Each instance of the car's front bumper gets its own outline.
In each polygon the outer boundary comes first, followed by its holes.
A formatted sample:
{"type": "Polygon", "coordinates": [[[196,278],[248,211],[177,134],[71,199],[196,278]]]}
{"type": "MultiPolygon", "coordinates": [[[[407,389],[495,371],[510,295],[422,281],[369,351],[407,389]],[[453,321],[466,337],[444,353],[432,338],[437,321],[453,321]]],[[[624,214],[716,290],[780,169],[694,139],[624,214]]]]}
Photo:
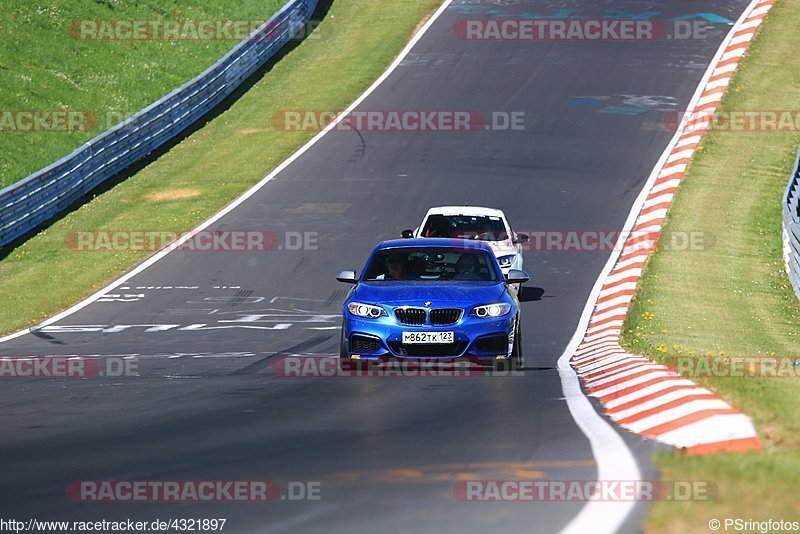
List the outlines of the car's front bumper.
{"type": "Polygon", "coordinates": [[[510,355],[509,335],[513,341],[514,323],[514,314],[510,313],[503,317],[495,319],[484,319],[468,316],[462,318],[457,324],[446,326],[436,326],[424,325],[418,326],[399,324],[393,318],[385,317],[378,319],[363,319],[347,314],[344,321],[345,352],[349,358],[370,361],[385,359],[467,359],[485,361],[493,361],[499,357],[506,358],[510,355]],[[454,343],[445,345],[402,345],[402,335],[403,331],[412,332],[429,332],[450,331],[454,332],[454,343]]]}

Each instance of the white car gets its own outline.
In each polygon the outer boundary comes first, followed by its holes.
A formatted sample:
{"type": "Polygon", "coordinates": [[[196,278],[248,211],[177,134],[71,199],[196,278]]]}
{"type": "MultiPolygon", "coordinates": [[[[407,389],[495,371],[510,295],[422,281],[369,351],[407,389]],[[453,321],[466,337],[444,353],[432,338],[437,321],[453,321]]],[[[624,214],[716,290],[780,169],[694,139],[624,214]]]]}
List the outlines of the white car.
{"type": "Polygon", "coordinates": [[[520,245],[528,241],[528,235],[513,233],[502,210],[482,207],[466,206],[444,206],[429,209],[421,225],[414,230],[405,230],[401,233],[403,238],[428,237],[478,239],[489,243],[505,276],[512,269],[523,270],[523,258],[520,245]]]}

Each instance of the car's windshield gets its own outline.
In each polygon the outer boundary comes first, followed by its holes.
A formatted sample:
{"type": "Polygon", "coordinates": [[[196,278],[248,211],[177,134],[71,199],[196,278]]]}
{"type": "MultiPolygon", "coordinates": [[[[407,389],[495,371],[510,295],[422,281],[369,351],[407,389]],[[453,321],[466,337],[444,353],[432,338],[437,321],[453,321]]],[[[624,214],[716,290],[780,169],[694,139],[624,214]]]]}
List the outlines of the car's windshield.
{"type": "Polygon", "coordinates": [[[436,237],[478,239],[488,241],[498,241],[508,239],[504,222],[501,217],[493,216],[451,215],[432,214],[427,218],[420,234],[421,237],[436,237]]]}
{"type": "Polygon", "coordinates": [[[493,257],[485,251],[437,247],[425,247],[415,248],[383,249],[376,253],[365,270],[364,281],[417,280],[441,280],[491,282],[499,282],[499,276],[493,263],[493,257]]]}

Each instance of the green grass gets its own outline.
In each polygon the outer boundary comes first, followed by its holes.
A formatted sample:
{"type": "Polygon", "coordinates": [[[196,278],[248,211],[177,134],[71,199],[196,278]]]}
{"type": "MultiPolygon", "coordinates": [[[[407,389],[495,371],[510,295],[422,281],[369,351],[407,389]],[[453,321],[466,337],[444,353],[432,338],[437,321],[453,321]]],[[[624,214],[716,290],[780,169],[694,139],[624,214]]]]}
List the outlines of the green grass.
{"type": "Polygon", "coordinates": [[[343,110],[380,75],[408,41],[418,24],[440,4],[440,0],[405,0],[401,2],[365,2],[361,0],[336,0],[319,28],[321,38],[307,40],[290,53],[226,111],[138,173],[23,243],[0,263],[0,292],[4,302],[0,309],[0,331],[6,333],[32,325],[78,301],[141,261],[147,254],[132,252],[77,252],[69,250],[64,241],[69,231],[92,230],[144,230],[185,231],[194,227],[247,189],[313,136],[314,132],[282,132],[271,127],[272,115],[279,110],[343,110]]]}
{"type": "Polygon", "coordinates": [[[248,21],[268,18],[284,4],[285,0],[234,0],[216,3],[175,0],[168,3],[155,0],[126,1],[122,0],[54,0],[47,2],[0,0],[0,111],[60,110],[69,111],[86,111],[89,118],[83,131],[26,132],[0,131],[0,189],[68,154],[84,143],[202,72],[236,44],[235,40],[169,40],[158,39],[123,41],[79,39],[80,34],[70,30],[73,21],[88,20],[173,20],[183,19],[248,21]]]}
{"type": "MultiPolygon", "coordinates": [[[[623,331],[623,341],[627,350],[675,365],[678,358],[757,356],[800,357],[800,307],[784,271],[781,247],[781,201],[793,164],[800,137],[797,132],[715,132],[706,135],[669,213],[665,232],[701,232],[713,237],[714,246],[702,251],[660,250],[651,256],[623,331]]],[[[800,382],[795,379],[705,377],[697,379],[753,418],[765,449],[757,453],[689,457],[676,453],[659,454],[658,461],[664,479],[697,479],[714,481],[721,491],[714,502],[662,503],[653,506],[647,525],[651,531],[706,531],[709,519],[728,517],[796,520],[796,484],[800,477],[800,382]]],[[[800,13],[789,1],[776,4],[737,73],[720,109],[725,110],[800,110],[800,34],[796,30],[800,21],[800,13]]]]}

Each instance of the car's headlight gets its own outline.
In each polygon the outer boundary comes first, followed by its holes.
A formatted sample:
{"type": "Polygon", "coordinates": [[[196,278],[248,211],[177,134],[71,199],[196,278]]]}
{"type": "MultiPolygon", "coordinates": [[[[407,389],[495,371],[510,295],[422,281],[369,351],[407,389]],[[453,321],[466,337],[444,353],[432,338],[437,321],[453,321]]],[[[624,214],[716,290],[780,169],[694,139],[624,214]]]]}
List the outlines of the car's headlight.
{"type": "Polygon", "coordinates": [[[511,308],[511,305],[507,303],[495,303],[475,307],[472,311],[470,315],[482,318],[491,318],[500,317],[508,314],[511,308]]]}
{"type": "Polygon", "coordinates": [[[348,310],[354,315],[366,318],[376,318],[387,315],[386,311],[381,307],[363,303],[353,302],[348,305],[348,310]]]}
{"type": "Polygon", "coordinates": [[[507,267],[513,264],[514,261],[516,257],[516,255],[512,254],[513,255],[508,255],[502,256],[498,258],[498,262],[501,267],[507,267]]]}

